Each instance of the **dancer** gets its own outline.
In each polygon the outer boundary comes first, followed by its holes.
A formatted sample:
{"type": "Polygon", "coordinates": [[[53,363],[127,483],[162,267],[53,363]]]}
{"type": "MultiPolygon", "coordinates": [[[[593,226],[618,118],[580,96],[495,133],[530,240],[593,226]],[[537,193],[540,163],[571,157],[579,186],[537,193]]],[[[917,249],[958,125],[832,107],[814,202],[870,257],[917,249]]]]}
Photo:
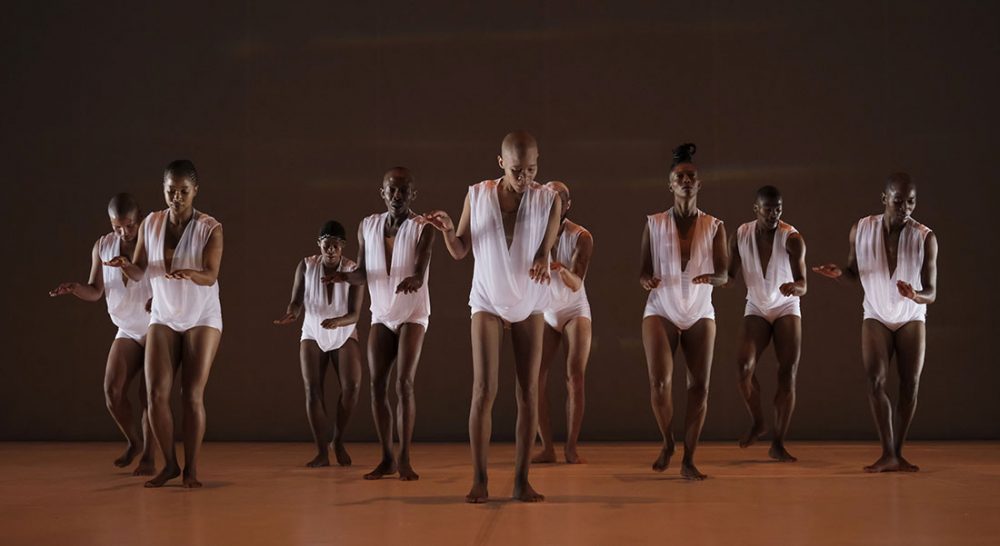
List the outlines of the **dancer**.
{"type": "Polygon", "coordinates": [[[223,231],[220,223],[212,217],[195,209],[192,204],[200,189],[198,176],[194,164],[187,160],[176,160],[167,165],[164,172],[163,188],[167,209],[149,214],[142,222],[133,258],[118,256],[104,263],[119,268],[132,281],[139,282],[148,277],[152,289],[153,299],[145,355],[145,368],[152,430],[164,456],[165,464],[158,474],[145,483],[145,487],[159,487],[182,473],[176,458],[173,420],[169,400],[175,374],[180,367],[183,416],[183,436],[185,459],[182,483],[185,488],[200,488],[197,463],[205,430],[204,390],[223,333],[218,278],[223,251],[223,231]]]}
{"type": "Polygon", "coordinates": [[[346,242],[346,231],[340,223],[332,220],[326,222],[319,231],[317,242],[320,253],[303,259],[296,269],[291,298],[284,315],[273,322],[279,326],[294,323],[305,312],[302,327],[299,353],[306,398],[306,412],[318,454],[305,465],[312,468],[329,466],[329,446],[333,447],[337,463],[342,466],[351,466],[352,460],[343,443],[343,435],[359,396],[361,376],[361,354],[356,327],[363,300],[363,286],[353,287],[324,283],[323,278],[334,273],[354,270],[356,264],[342,255],[346,242]],[[330,363],[340,383],[336,420],[331,442],[325,402],[325,377],[330,363]]]}
{"type": "Polygon", "coordinates": [[[769,451],[769,457],[781,462],[793,462],[797,459],[787,451],[784,444],[795,402],[795,383],[801,348],[801,318],[799,298],[805,294],[807,289],[804,240],[795,228],[780,220],[782,213],[782,198],[778,189],[770,185],[758,189],[753,207],[757,220],[740,225],[735,237],[730,239],[729,287],[741,272],[747,288],[747,302],[738,345],[737,361],[740,377],[739,386],[751,418],[751,429],[739,442],[740,447],[749,447],[764,434],[765,428],[760,397],[760,387],[755,373],[757,361],[773,338],[778,365],[777,391],[774,399],[775,415],[774,434],[769,451]]]}
{"type": "Polygon", "coordinates": [[[687,364],[687,409],[685,422],[684,453],[680,474],[687,479],[702,480],[707,477],[694,465],[694,455],[706,415],[710,375],[716,330],[711,296],[713,287],[724,285],[728,279],[728,259],[725,229],[722,222],[697,208],[697,195],[702,185],[692,158],[696,150],[695,144],[686,143],[674,149],[669,181],[675,205],[667,211],[649,216],[642,236],[640,285],[649,292],[642,325],[642,335],[649,373],[652,406],[663,440],[662,450],[651,468],[659,472],[665,470],[674,451],[674,441],[671,429],[673,410],[671,391],[674,353],[679,345],[684,352],[687,364]]]}
{"type": "Polygon", "coordinates": [[[563,182],[553,181],[545,185],[560,196],[561,214],[558,242],[553,250],[551,269],[554,273],[551,284],[551,301],[544,313],[545,326],[538,389],[538,434],[542,444],[541,451],[532,459],[532,463],[553,463],[556,459],[551,425],[547,386],[549,367],[564,339],[567,347],[567,437],[564,453],[566,463],[577,464],[586,462],[578,453],[577,447],[584,411],[584,376],[590,353],[592,328],[591,311],[584,284],[593,250],[593,239],[589,231],[568,219],[567,215],[572,203],[568,187],[563,182]]]}
{"type": "Polygon", "coordinates": [[[916,409],[919,380],[924,362],[926,333],[925,323],[926,306],[936,300],[937,273],[936,262],[938,248],[935,233],[911,217],[916,205],[917,188],[907,173],[894,173],[888,177],[882,195],[884,213],[862,218],[852,227],[849,238],[850,252],[846,266],[828,264],[812,268],[816,273],[835,279],[860,280],[864,290],[862,333],[862,358],[869,384],[869,402],[881,441],[882,453],[878,460],[864,469],[868,472],[902,471],[915,473],[919,468],[902,457],[903,446],[916,409]],[[890,360],[895,353],[900,383],[900,392],[897,407],[898,425],[894,427],[891,403],[885,390],[890,360]]]}
{"type": "Polygon", "coordinates": [[[557,236],[561,211],[555,192],[536,183],[538,148],[534,137],[523,131],[509,133],[502,142],[498,163],[505,175],[470,186],[457,229],[448,214],[442,211],[429,212],[424,218],[443,234],[449,253],[456,259],[463,259],[471,249],[475,258],[473,282],[470,298],[474,380],[469,426],[474,471],[472,488],[466,497],[466,502],[479,503],[488,501],[487,456],[492,426],[491,412],[496,393],[501,344],[505,327],[509,323],[515,359],[517,411],[514,499],[537,503],[545,498],[529,484],[530,450],[536,433],[537,385],[542,351],[543,313],[549,298],[549,257],[557,236]]]}
{"type": "Polygon", "coordinates": [[[106,406],[127,441],[125,452],[113,462],[116,467],[129,466],[138,455],[140,459],[132,475],[152,475],[155,470],[155,457],[147,413],[146,383],[143,375],[144,349],[150,317],[148,307],[152,293],[148,280],[132,282],[117,269],[102,265],[117,256],[130,256],[134,250],[141,220],[141,212],[138,203],[129,193],[119,193],[110,200],[107,210],[112,228],[111,232],[99,238],[93,246],[89,281],[85,284],[76,282],[63,282],[48,294],[53,297],[71,294],[84,301],[97,302],[104,294],[110,319],[119,328],[109,352],[106,365],[104,383],[106,406]],[[132,382],[138,377],[140,426],[141,434],[135,430],[132,408],[128,395],[132,382]]]}

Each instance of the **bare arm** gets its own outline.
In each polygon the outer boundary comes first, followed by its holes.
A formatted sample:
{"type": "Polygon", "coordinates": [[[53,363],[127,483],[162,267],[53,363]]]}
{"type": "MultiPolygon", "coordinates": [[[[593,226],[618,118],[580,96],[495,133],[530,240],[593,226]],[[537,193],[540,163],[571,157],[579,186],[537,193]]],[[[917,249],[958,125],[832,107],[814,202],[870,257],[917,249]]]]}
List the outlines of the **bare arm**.
{"type": "Polygon", "coordinates": [[[835,264],[826,264],[813,267],[813,271],[832,279],[846,279],[852,281],[858,281],[860,277],[857,266],[856,245],[857,223],[855,223],[850,230],[849,239],[849,254],[847,264],[842,267],[835,264]]]}
{"type": "Polygon", "coordinates": [[[130,280],[134,282],[139,282],[143,280],[147,264],[147,255],[144,238],[145,226],[146,219],[144,219],[139,227],[137,241],[132,257],[120,256],[114,257],[102,265],[120,268],[125,276],[130,280]]]}
{"type": "Polygon", "coordinates": [[[367,280],[367,274],[365,256],[366,254],[364,236],[364,220],[359,226],[358,233],[359,251],[357,263],[357,268],[353,271],[346,272],[342,271],[338,271],[321,277],[321,282],[326,283],[346,282],[353,286],[361,286],[366,284],[367,280]]]}
{"type": "Polygon", "coordinates": [[[348,297],[348,313],[339,317],[334,317],[326,319],[321,322],[321,327],[329,329],[346,326],[357,323],[360,317],[364,298],[364,287],[360,285],[351,285],[348,297]]]}
{"type": "Polygon", "coordinates": [[[550,281],[549,264],[549,258],[552,249],[558,237],[561,214],[561,200],[557,199],[553,199],[548,218],[546,232],[542,242],[537,250],[531,267],[529,270],[529,277],[536,282],[543,283],[547,283],[550,281]]]}
{"type": "Polygon", "coordinates": [[[741,271],[742,263],[738,245],[738,234],[734,234],[733,237],[729,239],[729,251],[730,255],[728,271],[728,280],[724,286],[728,288],[734,285],[741,271]]]}
{"type": "Polygon", "coordinates": [[[284,325],[292,323],[300,317],[303,309],[305,284],[304,280],[305,266],[305,260],[301,260],[297,266],[293,283],[291,297],[285,313],[282,317],[273,321],[274,324],[280,325],[284,325]]]}
{"type": "Polygon", "coordinates": [[[724,225],[720,223],[713,240],[713,260],[714,272],[711,274],[705,274],[697,276],[691,281],[695,284],[710,284],[714,287],[718,287],[726,285],[728,281],[729,256],[728,249],[728,242],[724,225]]]}
{"type": "Polygon", "coordinates": [[[802,296],[807,292],[806,265],[805,257],[806,253],[806,246],[802,237],[797,233],[793,233],[788,238],[786,242],[786,250],[788,254],[793,281],[788,283],[784,283],[779,287],[779,291],[784,295],[789,297],[802,296]]]}
{"type": "Polygon", "coordinates": [[[592,235],[585,231],[579,235],[570,266],[566,267],[558,262],[552,262],[552,267],[559,275],[563,283],[574,292],[578,291],[582,286],[588,270],[593,250],[593,240],[592,235]]]}
{"type": "Polygon", "coordinates": [[[432,229],[423,229],[418,240],[416,247],[416,261],[413,275],[402,280],[396,288],[396,293],[413,293],[419,290],[423,286],[426,273],[430,260],[434,241],[436,237],[436,230],[432,229]]]}
{"type": "Polygon", "coordinates": [[[652,290],[658,287],[661,281],[660,279],[654,276],[654,270],[652,256],[648,221],[645,225],[641,240],[640,269],[640,285],[646,290],[652,290]]]}
{"type": "Polygon", "coordinates": [[[471,248],[470,213],[470,205],[468,193],[466,194],[461,217],[457,229],[453,224],[452,220],[446,212],[439,210],[428,213],[423,216],[425,221],[444,234],[444,240],[446,247],[453,258],[457,260],[463,259],[468,253],[471,248]]]}
{"type": "Polygon", "coordinates": [[[48,293],[52,297],[71,294],[84,301],[93,302],[97,301],[103,296],[104,290],[102,264],[99,253],[100,239],[94,245],[92,249],[92,262],[88,284],[83,284],[76,282],[64,282],[48,293]]]}
{"type": "Polygon", "coordinates": [[[218,225],[212,232],[203,252],[203,266],[202,270],[184,269],[165,274],[166,278],[178,280],[187,279],[201,286],[210,286],[216,283],[220,271],[223,248],[223,239],[222,226],[218,225]]]}
{"type": "Polygon", "coordinates": [[[936,290],[937,270],[936,263],[938,248],[935,234],[932,232],[927,235],[924,244],[924,248],[925,256],[921,271],[921,280],[922,290],[916,292],[911,285],[903,281],[897,281],[897,287],[901,295],[910,299],[919,304],[932,304],[936,299],[936,290]]]}

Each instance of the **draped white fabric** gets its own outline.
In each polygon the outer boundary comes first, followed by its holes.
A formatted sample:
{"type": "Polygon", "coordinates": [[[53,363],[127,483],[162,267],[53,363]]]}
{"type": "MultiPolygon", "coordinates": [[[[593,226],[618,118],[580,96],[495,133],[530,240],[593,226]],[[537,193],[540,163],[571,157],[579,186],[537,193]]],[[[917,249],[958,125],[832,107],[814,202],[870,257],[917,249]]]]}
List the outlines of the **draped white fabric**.
{"type": "Polygon", "coordinates": [[[916,291],[922,290],[921,273],[924,260],[924,243],[930,229],[911,218],[907,220],[899,237],[896,268],[891,276],[889,272],[885,244],[885,231],[883,215],[872,215],[859,220],[856,232],[855,246],[857,265],[864,291],[864,317],[878,320],[894,329],[908,321],[924,321],[926,314],[926,305],[917,303],[900,295],[895,283],[900,280],[911,284],[916,291]]]}
{"type": "Polygon", "coordinates": [[[392,251],[391,261],[387,261],[384,234],[385,225],[390,217],[389,212],[367,216],[363,221],[362,229],[365,245],[365,265],[371,304],[372,324],[379,323],[391,326],[407,322],[425,323],[430,315],[430,303],[428,283],[429,266],[425,272],[423,285],[417,292],[410,294],[396,293],[396,288],[402,280],[414,274],[417,258],[417,244],[425,225],[411,218],[404,221],[396,233],[392,251]]]}
{"type": "Polygon", "coordinates": [[[798,232],[794,227],[784,222],[780,222],[775,232],[771,254],[766,273],[762,269],[756,234],[757,220],[740,225],[737,234],[737,239],[744,281],[747,288],[747,300],[760,309],[769,309],[779,305],[785,305],[798,300],[798,296],[787,297],[780,293],[779,286],[794,281],[786,245],[789,236],[798,232]]]}
{"type": "MultiPolygon", "coordinates": [[[[145,308],[146,303],[152,295],[152,291],[148,275],[138,282],[129,281],[126,285],[122,270],[116,267],[102,266],[102,273],[108,312],[112,322],[131,337],[140,337],[146,334],[150,320],[150,315],[145,308]]],[[[113,232],[101,237],[99,244],[99,256],[103,263],[121,255],[121,238],[113,232]]]]}
{"type": "MultiPolygon", "coordinates": [[[[577,306],[588,302],[585,286],[581,286],[579,290],[574,292],[562,282],[560,275],[556,272],[552,272],[551,279],[551,300],[547,309],[555,311],[566,307],[577,306]]],[[[556,244],[555,253],[555,260],[561,263],[564,267],[572,268],[574,255],[579,237],[585,230],[578,225],[567,221],[563,230],[556,244]]]]}
{"type": "MultiPolygon", "coordinates": [[[[322,280],[324,270],[321,256],[315,255],[304,259],[305,266],[304,279],[304,315],[301,340],[314,340],[324,352],[339,349],[355,332],[356,324],[329,329],[321,326],[322,321],[346,315],[349,309],[348,305],[350,285],[345,282],[332,283],[332,298],[322,280]]],[[[353,261],[343,258],[336,271],[352,271],[357,267],[353,261]]]]}

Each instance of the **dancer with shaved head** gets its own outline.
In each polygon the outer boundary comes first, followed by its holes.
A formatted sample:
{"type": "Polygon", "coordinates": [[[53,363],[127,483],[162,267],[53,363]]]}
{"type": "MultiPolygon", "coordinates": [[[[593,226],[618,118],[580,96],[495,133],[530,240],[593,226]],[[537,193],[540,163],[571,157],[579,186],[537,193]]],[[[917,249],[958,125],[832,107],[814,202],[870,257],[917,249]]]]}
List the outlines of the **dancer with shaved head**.
{"type": "Polygon", "coordinates": [[[563,182],[553,181],[545,185],[559,194],[562,211],[558,239],[553,251],[552,262],[551,301],[544,314],[545,321],[542,358],[539,379],[538,434],[542,444],[540,452],[532,459],[532,463],[552,463],[556,461],[547,390],[549,367],[564,340],[567,350],[566,369],[566,382],[568,393],[566,405],[567,421],[567,436],[564,452],[565,462],[572,464],[585,463],[578,453],[577,446],[582,424],[585,398],[584,377],[590,353],[592,332],[591,310],[584,285],[593,250],[593,239],[589,231],[566,218],[572,203],[569,189],[563,182]]]}
{"type": "Polygon", "coordinates": [[[470,441],[474,467],[473,484],[466,498],[467,502],[479,503],[488,501],[487,456],[492,427],[492,409],[496,394],[501,342],[508,325],[514,350],[517,410],[514,499],[534,503],[545,498],[529,484],[530,452],[536,432],[537,388],[541,358],[544,321],[543,314],[549,303],[550,254],[558,236],[561,207],[555,192],[535,182],[538,168],[538,147],[534,137],[523,131],[509,133],[503,140],[497,161],[504,174],[498,179],[481,182],[469,188],[457,228],[446,211],[437,211],[426,214],[425,220],[442,232],[449,253],[456,259],[463,259],[472,250],[475,259],[473,282],[470,297],[474,381],[469,423],[470,441]]]}
{"type": "Polygon", "coordinates": [[[868,377],[870,406],[880,437],[882,453],[878,460],[863,469],[868,472],[919,471],[918,467],[903,458],[903,446],[916,409],[919,380],[924,362],[926,335],[926,307],[936,300],[937,274],[936,262],[938,247],[935,233],[912,218],[917,196],[916,186],[906,173],[894,173],[888,177],[881,197],[884,213],[860,219],[851,229],[849,238],[850,248],[847,265],[826,264],[813,269],[827,278],[860,281],[864,289],[862,333],[862,360],[868,377]],[[886,383],[892,356],[896,356],[900,390],[895,416],[886,391],[886,383]]]}
{"type": "Polygon", "coordinates": [[[117,269],[103,264],[119,256],[131,256],[136,244],[141,218],[140,207],[134,198],[125,192],[112,197],[107,209],[113,231],[96,240],[92,250],[90,275],[87,283],[64,282],[48,293],[53,297],[71,294],[82,300],[94,302],[105,296],[109,316],[118,329],[107,358],[104,383],[106,405],[127,443],[125,452],[113,462],[116,467],[126,467],[139,455],[141,457],[132,475],[153,475],[155,458],[147,411],[146,385],[143,371],[145,342],[150,318],[148,306],[152,293],[148,279],[132,282],[117,269]],[[139,388],[139,408],[140,431],[136,430],[132,408],[128,395],[131,385],[137,377],[139,388]]]}
{"type": "Polygon", "coordinates": [[[388,211],[371,215],[364,219],[358,231],[359,250],[358,265],[353,272],[330,275],[327,280],[331,282],[345,281],[358,285],[367,283],[371,300],[372,323],[368,339],[368,357],[371,377],[372,411],[382,449],[381,462],[364,478],[372,480],[398,472],[400,481],[413,481],[420,478],[411,465],[410,450],[415,423],[416,403],[414,393],[415,376],[430,315],[430,303],[427,279],[433,243],[437,230],[427,229],[422,217],[412,211],[411,206],[417,195],[416,184],[410,171],[403,167],[396,167],[386,172],[382,180],[380,194],[388,211]],[[390,373],[396,365],[396,388],[397,396],[396,419],[400,448],[398,459],[393,452],[393,423],[388,391],[390,373]]]}

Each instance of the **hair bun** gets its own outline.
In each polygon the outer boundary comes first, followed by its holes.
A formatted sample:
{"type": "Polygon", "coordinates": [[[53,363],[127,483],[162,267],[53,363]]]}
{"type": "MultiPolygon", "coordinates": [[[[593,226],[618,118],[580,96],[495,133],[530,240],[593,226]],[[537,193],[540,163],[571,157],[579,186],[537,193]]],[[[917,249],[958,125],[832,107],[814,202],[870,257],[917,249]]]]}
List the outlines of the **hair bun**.
{"type": "Polygon", "coordinates": [[[693,160],[693,156],[696,152],[697,148],[694,143],[683,143],[672,150],[673,160],[672,167],[682,163],[690,162],[693,160]]]}

